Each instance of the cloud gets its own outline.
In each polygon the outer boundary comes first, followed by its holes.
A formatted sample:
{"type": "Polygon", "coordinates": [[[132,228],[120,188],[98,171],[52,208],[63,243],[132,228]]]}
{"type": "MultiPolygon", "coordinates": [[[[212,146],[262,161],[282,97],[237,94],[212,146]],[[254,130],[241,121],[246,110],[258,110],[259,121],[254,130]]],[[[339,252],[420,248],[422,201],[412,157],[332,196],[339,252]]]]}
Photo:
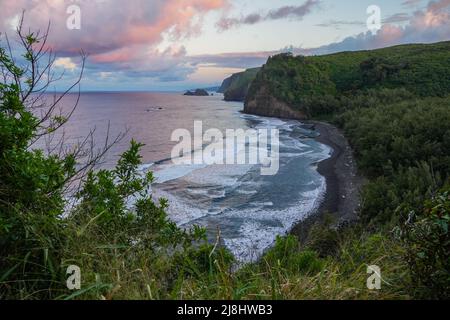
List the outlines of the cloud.
{"type": "MultiPolygon", "coordinates": [[[[2,0],[0,15],[0,31],[11,31],[11,19],[21,14],[22,10],[26,8],[26,27],[30,26],[33,30],[38,29],[45,29],[50,20],[52,24],[49,45],[53,50],[68,56],[77,54],[81,48],[92,55],[102,54],[131,46],[146,45],[155,45],[161,42],[163,33],[169,33],[175,39],[188,37],[198,32],[202,17],[210,11],[220,9],[226,4],[228,0],[137,0],[129,1],[124,5],[123,0],[80,0],[75,2],[60,0],[2,0]],[[67,8],[72,4],[79,5],[81,12],[81,30],[70,30],[66,27],[67,19],[71,16],[67,12],[67,8]]],[[[119,60],[124,56],[118,56],[119,60]]]]}
{"type": "MultiPolygon", "coordinates": [[[[203,17],[210,12],[223,10],[229,4],[229,0],[132,0],[124,6],[122,0],[79,0],[73,3],[79,4],[82,11],[81,30],[67,30],[66,25],[66,7],[73,1],[55,0],[1,0],[0,19],[0,31],[12,31],[23,8],[27,8],[26,23],[34,29],[46,27],[48,20],[53,21],[49,44],[60,58],[55,62],[58,67],[73,71],[79,66],[78,51],[81,47],[90,54],[86,67],[85,77],[89,85],[115,83],[119,88],[124,85],[131,87],[138,83],[144,86],[148,83],[168,83],[167,87],[181,86],[183,82],[202,69],[202,76],[212,69],[220,77],[219,69],[228,70],[242,69],[264,65],[269,56],[289,50],[295,54],[313,55],[332,53],[341,51],[373,49],[405,43],[427,43],[446,40],[450,40],[450,0],[431,1],[422,9],[410,14],[399,13],[384,19],[382,29],[375,35],[368,31],[345,39],[341,41],[316,48],[288,48],[271,51],[190,56],[184,47],[174,44],[178,41],[162,41],[167,34],[171,40],[194,36],[200,31],[203,17]]],[[[299,6],[287,6],[264,12],[250,14],[239,18],[221,18],[220,23],[227,22],[221,30],[281,19],[302,19],[319,5],[319,1],[310,0],[299,6]]],[[[331,20],[320,26],[366,25],[364,21],[349,21],[331,20]]],[[[412,4],[420,1],[404,1],[412,4]]]]}
{"type": "MultiPolygon", "coordinates": [[[[286,51],[289,51],[296,55],[321,55],[345,51],[369,50],[381,48],[389,46],[411,43],[429,43],[450,40],[450,0],[442,0],[438,1],[430,1],[425,9],[420,11],[416,11],[413,15],[408,16],[401,14],[394,15],[384,20],[384,26],[374,35],[369,31],[354,36],[348,37],[341,41],[319,47],[313,48],[292,47],[270,52],[257,52],[244,55],[236,54],[231,54],[212,57],[207,59],[221,65],[232,67],[242,65],[245,69],[245,62],[250,66],[255,66],[260,61],[267,57],[286,51]],[[403,26],[395,25],[399,22],[409,22],[403,26]]],[[[360,24],[360,22],[336,21],[330,21],[322,25],[326,26],[330,26],[334,24],[360,24]]]]}
{"type": "Polygon", "coordinates": [[[1,0],[0,19],[0,32],[14,33],[14,28],[23,10],[26,9],[24,24],[25,30],[45,30],[50,20],[51,28],[46,46],[60,57],[56,62],[55,66],[71,70],[75,69],[80,49],[84,50],[89,56],[86,66],[86,76],[105,78],[105,75],[154,78],[160,81],[182,81],[196,68],[186,58],[186,51],[184,47],[178,48],[169,45],[166,50],[156,49],[166,37],[175,41],[196,35],[200,32],[203,18],[209,12],[220,10],[228,4],[228,0],[135,0],[125,3],[121,0],[80,0],[76,1],[62,0],[1,0]],[[72,15],[66,11],[70,5],[78,5],[80,9],[81,30],[68,30],[67,19],[72,15]]]}
{"type": "Polygon", "coordinates": [[[402,2],[402,6],[408,8],[415,7],[419,5],[422,1],[423,0],[406,0],[402,2]]]}
{"type": "Polygon", "coordinates": [[[440,10],[447,9],[450,5],[450,0],[442,0],[438,1],[431,1],[428,6],[428,10],[435,12],[442,11],[440,10]]]}
{"type": "Polygon", "coordinates": [[[300,20],[310,13],[315,8],[319,5],[320,1],[318,0],[307,0],[303,5],[297,6],[286,6],[271,10],[265,14],[257,13],[252,13],[238,18],[234,17],[223,17],[217,24],[219,31],[224,31],[244,25],[253,25],[262,22],[267,21],[284,19],[289,18],[300,20]]]}
{"type": "Polygon", "coordinates": [[[312,55],[310,54],[319,55],[344,51],[367,50],[402,44],[413,43],[429,43],[450,40],[450,0],[441,0],[437,1],[430,1],[424,10],[418,10],[413,15],[409,16],[402,14],[394,15],[384,20],[382,28],[374,35],[370,32],[362,33],[358,35],[346,38],[342,41],[312,49],[297,48],[294,53],[299,54],[312,55]],[[399,22],[408,22],[403,26],[395,25],[399,22]]]}
{"type": "MultiPolygon", "coordinates": [[[[333,20],[329,20],[329,21],[318,24],[316,24],[316,26],[321,27],[330,27],[339,29],[340,28],[344,26],[359,26],[359,27],[368,25],[366,21],[359,21],[333,20]]],[[[390,16],[386,18],[381,21],[385,24],[398,23],[403,22],[410,21],[411,17],[411,16],[405,13],[398,13],[390,16]]]]}
{"type": "Polygon", "coordinates": [[[151,78],[163,82],[172,82],[185,80],[196,68],[196,63],[190,60],[184,47],[169,46],[164,50],[143,47],[135,48],[125,48],[103,54],[93,56],[88,61],[86,68],[87,74],[98,74],[108,72],[109,77],[112,75],[129,78],[151,78]]]}
{"type": "Polygon", "coordinates": [[[57,67],[61,67],[68,70],[73,71],[75,70],[77,66],[76,63],[73,62],[71,58],[59,58],[54,61],[54,66],[57,67]]]}
{"type": "Polygon", "coordinates": [[[408,21],[411,19],[411,16],[405,13],[398,13],[388,17],[383,20],[383,23],[387,24],[392,23],[396,23],[408,21]]]}
{"type": "Polygon", "coordinates": [[[354,21],[336,20],[329,20],[329,21],[318,24],[316,24],[316,26],[323,27],[328,27],[339,28],[343,26],[365,26],[366,24],[366,22],[360,21],[354,21]]]}
{"type": "Polygon", "coordinates": [[[212,65],[217,67],[230,68],[240,68],[244,69],[254,67],[258,67],[264,64],[269,56],[281,52],[281,50],[277,51],[248,52],[244,53],[230,53],[222,54],[206,55],[202,55],[190,56],[189,59],[193,64],[200,65],[212,65]]]}

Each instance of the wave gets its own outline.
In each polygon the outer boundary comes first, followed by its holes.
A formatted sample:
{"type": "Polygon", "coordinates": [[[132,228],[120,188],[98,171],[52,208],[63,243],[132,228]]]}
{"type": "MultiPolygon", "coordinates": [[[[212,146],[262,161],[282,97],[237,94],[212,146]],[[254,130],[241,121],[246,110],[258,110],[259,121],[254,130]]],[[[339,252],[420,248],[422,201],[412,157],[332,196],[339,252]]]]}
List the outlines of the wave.
{"type": "MultiPolygon", "coordinates": [[[[280,129],[280,172],[275,176],[264,177],[259,174],[258,165],[177,165],[169,163],[167,159],[141,167],[146,170],[153,169],[156,182],[152,191],[155,198],[163,197],[169,200],[168,214],[181,227],[189,227],[196,224],[215,231],[218,226],[222,232],[223,243],[235,256],[239,262],[250,262],[260,257],[263,252],[272,246],[277,236],[286,234],[295,224],[304,219],[318,208],[326,191],[326,180],[317,171],[317,164],[331,156],[331,148],[307,137],[302,139],[294,133],[298,131],[305,132],[299,121],[287,121],[278,119],[239,114],[240,117],[249,121],[253,129],[280,129]]],[[[251,149],[246,151],[238,150],[234,152],[257,152],[257,150],[251,149]]]]}

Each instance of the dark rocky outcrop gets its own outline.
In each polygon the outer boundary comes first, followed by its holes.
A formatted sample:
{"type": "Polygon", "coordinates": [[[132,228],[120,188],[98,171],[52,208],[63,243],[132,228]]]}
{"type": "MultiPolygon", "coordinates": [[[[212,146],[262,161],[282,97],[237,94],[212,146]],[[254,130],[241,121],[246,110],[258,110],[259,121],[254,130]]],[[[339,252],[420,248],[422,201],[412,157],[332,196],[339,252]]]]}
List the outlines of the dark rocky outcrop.
{"type": "Polygon", "coordinates": [[[260,68],[254,68],[252,69],[247,69],[246,71],[234,74],[228,78],[224,80],[218,92],[224,94],[224,101],[244,101],[248,92],[248,91],[260,68]]]}
{"type": "Polygon", "coordinates": [[[247,98],[245,102],[244,113],[252,114],[262,116],[284,118],[294,119],[299,120],[303,120],[307,118],[306,114],[298,110],[294,109],[284,102],[281,101],[274,97],[265,86],[260,86],[257,90],[252,96],[247,98]]]}
{"type": "Polygon", "coordinates": [[[194,91],[188,91],[183,95],[188,96],[209,96],[209,94],[206,90],[202,89],[197,89],[194,91]]]}
{"type": "Polygon", "coordinates": [[[220,93],[224,94],[229,87],[230,87],[233,80],[233,76],[235,75],[233,75],[227,78],[223,81],[221,86],[219,88],[217,92],[220,93]]]}

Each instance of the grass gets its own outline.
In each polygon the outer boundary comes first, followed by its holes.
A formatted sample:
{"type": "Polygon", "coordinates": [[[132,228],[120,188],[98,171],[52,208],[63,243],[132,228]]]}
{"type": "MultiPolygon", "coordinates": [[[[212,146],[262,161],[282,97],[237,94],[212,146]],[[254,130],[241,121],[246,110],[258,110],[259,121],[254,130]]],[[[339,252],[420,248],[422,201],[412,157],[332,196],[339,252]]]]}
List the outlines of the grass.
{"type": "MultiPolygon", "coordinates": [[[[76,174],[76,151],[61,158],[29,150],[28,145],[38,134],[36,125],[39,121],[26,106],[19,84],[28,82],[25,70],[36,70],[30,67],[18,68],[4,50],[0,50],[0,62],[17,83],[0,83],[0,134],[0,295],[2,299],[233,299],[375,299],[446,298],[449,291],[449,192],[435,197],[442,183],[437,183],[435,168],[441,168],[443,180],[448,177],[448,144],[446,123],[448,98],[441,101],[423,100],[418,104],[384,103],[382,90],[376,94],[355,95],[349,100],[342,99],[344,105],[355,104],[339,118],[357,152],[358,163],[375,177],[364,194],[360,223],[337,230],[325,224],[316,226],[302,243],[292,236],[278,238],[274,246],[256,263],[245,265],[236,270],[231,254],[225,249],[207,243],[205,229],[180,230],[167,216],[167,201],[162,199],[156,204],[148,194],[153,178],[152,174],[141,175],[138,169],[141,163],[140,144],[132,140],[130,149],[121,156],[114,170],[87,171],[77,196],[78,204],[68,213],[64,207],[65,183],[76,174]],[[71,265],[80,266],[82,288],[74,293],[66,289],[67,269],[71,265]],[[383,281],[381,290],[368,290],[367,285],[367,268],[372,265],[379,265],[383,281]],[[402,167],[420,159],[429,161],[430,154],[437,157],[434,161],[407,168],[402,167]],[[139,198],[131,209],[126,205],[130,197],[139,198]],[[379,132],[396,138],[390,144],[379,132]],[[413,219],[399,223],[405,212],[413,219]],[[390,231],[396,225],[403,237],[390,231]],[[388,126],[394,120],[403,125],[388,126]],[[379,168],[380,162],[391,165],[379,168]],[[411,132],[418,136],[410,141],[411,132]],[[380,152],[384,148],[392,152],[380,152]]],[[[274,60],[273,76],[287,81],[278,83],[288,98],[297,98],[291,88],[298,88],[297,77],[303,73],[307,78],[306,87],[312,92],[338,88],[340,81],[327,79],[326,63],[311,64],[303,58],[282,56],[274,60]],[[298,69],[284,68],[286,64],[297,65],[298,69]],[[310,84],[322,83],[318,89],[310,84]]],[[[407,47],[385,49],[381,52],[397,53],[388,61],[379,60],[377,69],[363,69],[376,77],[396,67],[399,73],[381,84],[393,84],[404,69],[396,60],[407,47]]],[[[417,64],[407,70],[430,71],[427,56],[447,56],[449,42],[430,46],[417,64]]],[[[35,63],[32,48],[38,40],[31,35],[26,38],[27,60],[32,67],[35,63]]],[[[449,77],[443,77],[438,81],[430,81],[431,85],[446,85],[449,77]]],[[[398,100],[398,90],[387,95],[398,100]]],[[[409,58],[418,56],[420,52],[414,52],[409,58]]],[[[341,54],[347,60],[351,54],[341,54]]],[[[443,60],[433,59],[433,65],[443,60]]]]}
{"type": "Polygon", "coordinates": [[[71,249],[71,254],[79,255],[84,258],[81,266],[83,278],[83,290],[61,298],[72,299],[118,299],[137,300],[158,299],[229,299],[234,300],[285,299],[289,300],[308,299],[406,299],[410,298],[404,287],[408,280],[407,267],[402,259],[404,253],[402,247],[386,234],[380,234],[355,236],[353,232],[347,232],[339,242],[337,252],[332,256],[319,257],[315,251],[305,246],[300,245],[295,237],[278,238],[276,245],[257,263],[246,265],[234,272],[223,251],[208,262],[210,267],[203,270],[185,255],[179,260],[171,260],[170,255],[162,254],[155,256],[144,249],[107,247],[101,246],[98,238],[74,241],[79,245],[71,249]],[[381,269],[383,281],[381,290],[369,290],[366,286],[368,265],[378,265],[381,269]],[[184,267],[176,268],[175,263],[184,267]]]}

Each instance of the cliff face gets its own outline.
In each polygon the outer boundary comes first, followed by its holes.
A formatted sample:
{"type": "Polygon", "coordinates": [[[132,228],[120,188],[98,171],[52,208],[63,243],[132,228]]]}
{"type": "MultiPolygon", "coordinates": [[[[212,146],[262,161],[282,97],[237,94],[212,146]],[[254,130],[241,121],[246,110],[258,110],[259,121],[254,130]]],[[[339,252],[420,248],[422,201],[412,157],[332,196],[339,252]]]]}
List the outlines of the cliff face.
{"type": "Polygon", "coordinates": [[[257,115],[261,116],[272,117],[285,118],[299,120],[304,120],[307,118],[306,114],[298,110],[293,109],[287,104],[279,100],[273,96],[265,85],[259,87],[252,95],[251,97],[247,97],[244,108],[244,113],[257,115]]]}
{"type": "Polygon", "coordinates": [[[225,93],[228,89],[230,86],[233,80],[233,76],[235,75],[233,75],[227,78],[223,81],[221,86],[220,87],[217,92],[220,93],[225,93]]]}
{"type": "Polygon", "coordinates": [[[224,94],[225,101],[244,101],[245,99],[251,84],[255,78],[260,68],[255,68],[253,69],[249,69],[243,72],[234,74],[230,77],[224,80],[218,92],[224,94]]]}

